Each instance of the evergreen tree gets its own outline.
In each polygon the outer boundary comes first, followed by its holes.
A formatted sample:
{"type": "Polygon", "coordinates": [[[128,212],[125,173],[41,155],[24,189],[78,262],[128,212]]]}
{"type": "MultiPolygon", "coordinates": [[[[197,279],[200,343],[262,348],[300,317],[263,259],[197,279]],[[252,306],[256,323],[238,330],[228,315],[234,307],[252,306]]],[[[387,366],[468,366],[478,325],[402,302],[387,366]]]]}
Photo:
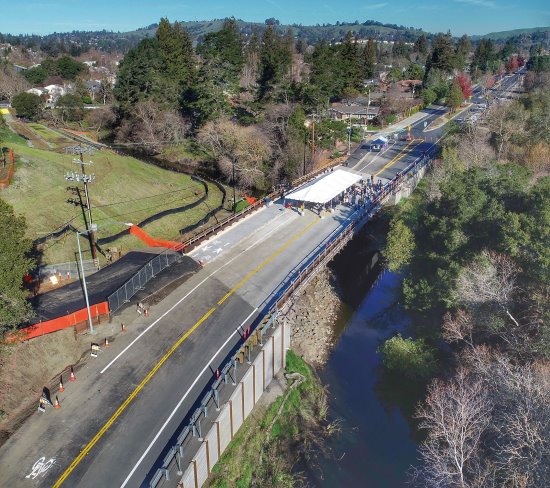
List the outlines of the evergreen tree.
{"type": "Polygon", "coordinates": [[[220,77],[217,81],[220,85],[227,84],[237,84],[243,67],[244,61],[243,45],[242,38],[235,19],[226,19],[221,30],[217,32],[208,33],[197,49],[197,53],[201,55],[204,65],[207,65],[209,70],[218,72],[218,76],[210,76],[214,79],[220,77]]]}
{"type": "Polygon", "coordinates": [[[365,78],[372,78],[376,72],[377,60],[376,43],[371,37],[367,42],[363,51],[363,74],[365,78]]]}
{"type": "Polygon", "coordinates": [[[413,51],[423,55],[427,54],[428,50],[428,42],[426,36],[423,34],[417,38],[414,44],[413,51]]]}
{"type": "Polygon", "coordinates": [[[460,70],[463,70],[466,64],[466,61],[471,49],[471,43],[467,35],[465,33],[459,40],[456,47],[455,54],[455,67],[460,70]]]}
{"type": "Polygon", "coordinates": [[[159,76],[161,68],[157,39],[144,39],[133,49],[129,50],[120,64],[114,94],[119,106],[122,115],[127,114],[138,101],[153,98],[154,92],[159,84],[156,80],[159,76]]]}
{"type": "Polygon", "coordinates": [[[185,31],[177,21],[172,27],[167,18],[162,18],[157,29],[156,35],[161,63],[161,71],[165,74],[188,86],[192,81],[194,77],[195,67],[194,53],[191,38],[186,30],[185,31]]]}
{"type": "Polygon", "coordinates": [[[472,64],[472,71],[478,69],[483,71],[487,71],[492,68],[494,62],[496,58],[493,42],[489,39],[481,39],[475,50],[473,59],[472,64]]]}
{"type": "Polygon", "coordinates": [[[437,34],[434,39],[432,45],[432,52],[427,64],[427,71],[435,68],[448,73],[452,72],[454,65],[454,50],[450,31],[446,34],[437,34]]]}
{"type": "Polygon", "coordinates": [[[341,75],[343,78],[344,91],[353,91],[359,89],[361,86],[362,76],[360,65],[360,60],[357,40],[353,38],[351,31],[348,31],[344,42],[342,43],[340,53],[341,75]]]}
{"type": "Polygon", "coordinates": [[[29,239],[25,238],[26,226],[24,217],[16,216],[11,206],[0,199],[0,334],[25,322],[31,316],[31,309],[26,299],[26,294],[22,287],[23,277],[34,266],[34,262],[29,256],[33,244],[29,239]]]}
{"type": "Polygon", "coordinates": [[[291,47],[288,42],[288,36],[283,38],[269,25],[264,31],[262,38],[260,53],[260,76],[258,82],[260,89],[260,98],[263,98],[276,87],[277,84],[282,81],[283,76],[287,74],[292,62],[292,54],[291,47]]]}

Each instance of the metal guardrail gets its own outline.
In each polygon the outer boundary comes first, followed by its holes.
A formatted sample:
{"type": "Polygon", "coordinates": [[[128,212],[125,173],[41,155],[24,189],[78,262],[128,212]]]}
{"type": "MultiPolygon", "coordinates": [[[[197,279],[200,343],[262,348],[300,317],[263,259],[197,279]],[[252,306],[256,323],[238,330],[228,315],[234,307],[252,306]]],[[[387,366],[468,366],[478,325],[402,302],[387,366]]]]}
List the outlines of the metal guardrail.
{"type": "Polygon", "coordinates": [[[109,306],[109,310],[111,314],[118,310],[133,297],[136,293],[144,288],[145,284],[154,278],[157,274],[182,258],[181,253],[174,250],[169,249],[158,255],[148,262],[133,276],[107,298],[109,306]]]}
{"type": "Polygon", "coordinates": [[[216,409],[220,409],[220,391],[231,380],[235,385],[237,364],[246,359],[250,363],[250,355],[257,342],[263,346],[264,337],[273,326],[277,318],[286,305],[308,282],[321,267],[332,259],[370,218],[379,211],[384,200],[399,189],[420,170],[431,163],[431,158],[428,154],[415,160],[391,181],[364,207],[358,210],[357,217],[344,227],[337,230],[330,235],[295,267],[283,281],[279,288],[274,291],[263,318],[252,327],[249,334],[243,334],[243,342],[219,370],[219,376],[213,382],[190,417],[186,425],[177,436],[176,444],[169,449],[163,460],[161,467],[157,469],[149,482],[150,488],[156,488],[162,480],[170,480],[170,467],[175,461],[179,472],[184,472],[182,464],[184,452],[184,444],[192,438],[202,438],[202,422],[206,419],[210,407],[214,405],[216,409]]]}

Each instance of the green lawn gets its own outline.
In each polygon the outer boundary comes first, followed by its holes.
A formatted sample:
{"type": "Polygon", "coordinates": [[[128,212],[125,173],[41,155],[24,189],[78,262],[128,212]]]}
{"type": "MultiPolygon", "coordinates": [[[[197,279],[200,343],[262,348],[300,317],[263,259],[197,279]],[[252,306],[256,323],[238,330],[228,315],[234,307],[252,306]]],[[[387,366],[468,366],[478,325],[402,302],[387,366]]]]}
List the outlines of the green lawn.
{"type": "MultiPolygon", "coordinates": [[[[109,236],[126,229],[125,222],[137,223],[158,212],[192,203],[204,195],[203,185],[194,181],[188,176],[163,169],[128,156],[122,156],[108,150],[101,150],[92,156],[86,155],[84,161],[92,160],[94,165],[86,165],[86,173],[95,173],[96,179],[90,186],[90,196],[92,204],[94,221],[99,227],[98,238],[109,236]]],[[[8,130],[2,129],[3,144],[13,149],[17,159],[14,180],[9,187],[0,191],[0,197],[15,207],[16,212],[26,217],[28,228],[28,237],[34,240],[57,229],[70,222],[79,229],[84,229],[82,213],[79,207],[67,203],[67,198],[77,198],[65,187],[76,185],[64,179],[66,172],[80,171],[80,165],[73,163],[74,156],[50,150],[42,150],[28,147],[25,141],[8,130]]],[[[158,238],[173,239],[178,237],[180,229],[200,220],[211,208],[215,208],[221,203],[222,195],[216,185],[209,185],[209,194],[207,202],[189,211],[164,217],[143,227],[145,231],[158,238]]],[[[44,262],[54,263],[73,260],[76,245],[74,236],[69,235],[56,240],[50,240],[44,246],[44,262]]],[[[143,246],[137,238],[128,235],[108,245],[122,248],[126,250],[143,246]]],[[[61,137],[54,132],[36,123],[31,127],[50,141],[61,137]]]]}

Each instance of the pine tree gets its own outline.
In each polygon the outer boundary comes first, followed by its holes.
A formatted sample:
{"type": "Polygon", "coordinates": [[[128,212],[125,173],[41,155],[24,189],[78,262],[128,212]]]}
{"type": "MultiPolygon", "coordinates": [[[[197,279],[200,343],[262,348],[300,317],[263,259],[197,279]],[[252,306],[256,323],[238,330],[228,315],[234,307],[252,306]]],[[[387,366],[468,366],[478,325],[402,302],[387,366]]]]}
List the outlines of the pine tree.
{"type": "Polygon", "coordinates": [[[191,38],[186,30],[185,31],[177,21],[172,27],[167,18],[162,18],[156,33],[156,37],[158,44],[159,53],[162,63],[162,72],[167,75],[173,78],[184,85],[188,85],[192,82],[195,72],[195,67],[194,52],[191,38]]]}
{"type": "Polygon", "coordinates": [[[341,74],[343,86],[345,91],[351,91],[359,89],[361,85],[362,76],[360,64],[360,60],[357,39],[354,39],[351,31],[348,31],[345,39],[341,46],[340,54],[341,74]]]}
{"type": "Polygon", "coordinates": [[[462,89],[460,85],[456,79],[452,84],[448,94],[446,98],[446,104],[453,113],[464,101],[464,98],[462,89]]]}
{"type": "Polygon", "coordinates": [[[371,78],[375,75],[376,71],[377,62],[376,43],[371,37],[367,42],[363,51],[363,72],[366,79],[371,78]]]}
{"type": "Polygon", "coordinates": [[[437,34],[434,39],[432,45],[432,53],[428,63],[428,70],[434,68],[439,69],[445,72],[452,72],[454,65],[454,50],[450,31],[446,34],[437,34]]]}
{"type": "Polygon", "coordinates": [[[427,54],[428,50],[428,42],[426,36],[423,34],[417,38],[414,44],[413,51],[424,55],[427,54]]]}

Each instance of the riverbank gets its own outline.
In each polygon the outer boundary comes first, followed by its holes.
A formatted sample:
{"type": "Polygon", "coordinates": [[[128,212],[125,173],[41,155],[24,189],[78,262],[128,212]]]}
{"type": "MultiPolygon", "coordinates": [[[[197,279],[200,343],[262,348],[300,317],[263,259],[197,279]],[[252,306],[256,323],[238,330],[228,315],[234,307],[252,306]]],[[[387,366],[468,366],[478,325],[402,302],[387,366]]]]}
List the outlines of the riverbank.
{"type": "Polygon", "coordinates": [[[326,362],[334,343],[334,324],[337,319],[341,304],[335,277],[331,269],[325,268],[317,275],[285,314],[284,318],[291,327],[291,343],[294,351],[309,364],[315,367],[322,367],[326,362]]]}
{"type": "Polygon", "coordinates": [[[337,430],[337,423],[328,423],[327,418],[327,392],[310,366],[293,351],[288,350],[285,373],[274,381],[232,441],[219,461],[214,467],[211,475],[205,486],[215,488],[222,488],[238,486],[285,487],[296,486],[302,479],[302,474],[294,472],[295,465],[304,461],[313,462],[317,452],[325,452],[324,440],[337,430]]]}

